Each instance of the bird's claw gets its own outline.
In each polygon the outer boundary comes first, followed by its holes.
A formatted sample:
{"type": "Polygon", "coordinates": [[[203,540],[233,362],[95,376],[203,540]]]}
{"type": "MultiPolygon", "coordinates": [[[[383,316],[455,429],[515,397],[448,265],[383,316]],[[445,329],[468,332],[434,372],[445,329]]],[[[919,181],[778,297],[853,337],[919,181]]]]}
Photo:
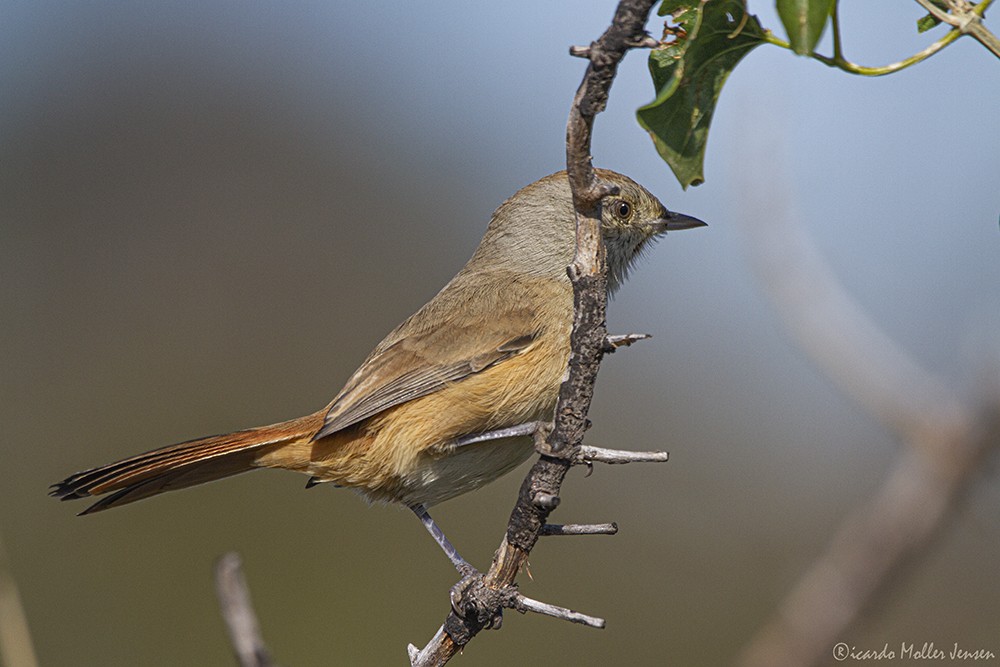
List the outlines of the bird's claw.
{"type": "Polygon", "coordinates": [[[482,618],[484,608],[474,599],[468,599],[474,596],[478,596],[479,591],[470,591],[470,589],[477,587],[484,591],[490,590],[484,586],[484,576],[477,570],[466,562],[465,566],[457,566],[463,578],[450,589],[449,596],[452,612],[457,616],[464,619],[474,618],[481,623],[484,629],[499,629],[502,624],[502,608],[498,610],[488,618],[482,618]]]}

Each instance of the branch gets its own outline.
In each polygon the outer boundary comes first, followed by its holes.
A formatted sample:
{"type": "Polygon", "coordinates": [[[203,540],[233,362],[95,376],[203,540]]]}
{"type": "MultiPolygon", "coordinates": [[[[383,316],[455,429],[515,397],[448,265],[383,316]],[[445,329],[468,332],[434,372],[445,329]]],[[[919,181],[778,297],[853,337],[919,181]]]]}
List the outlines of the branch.
{"type": "Polygon", "coordinates": [[[600,232],[600,199],[613,190],[596,179],[590,156],[591,137],[594,117],[604,109],[619,62],[630,48],[649,44],[644,26],[655,0],[621,0],[611,25],[595,43],[573,54],[589,58],[589,65],[574,99],[567,127],[567,169],[577,220],[577,242],[575,258],[568,270],[574,287],[575,318],[571,338],[571,352],[567,380],[561,385],[553,430],[547,444],[554,456],[541,455],[524,479],[504,537],[486,575],[466,585],[461,581],[457,597],[453,595],[453,611],[423,650],[409,647],[412,666],[444,665],[482,629],[495,626],[502,609],[501,591],[509,590],[540,535],[551,510],[558,504],[561,484],[574,458],[558,455],[564,450],[571,452],[582,442],[595,379],[607,338],[605,315],[607,294],[605,254],[600,232]]]}
{"type": "Polygon", "coordinates": [[[968,489],[978,476],[983,458],[1000,444],[1000,402],[984,407],[968,427],[939,433],[941,438],[918,448],[915,442],[904,452],[874,498],[858,507],[844,522],[824,554],[815,561],[781,605],[769,623],[745,649],[738,664],[742,667],[787,667],[825,664],[848,630],[898,578],[899,574],[926,552],[957,511],[968,489]],[[937,454],[929,458],[919,450],[930,445],[937,454]]]}
{"type": "Polygon", "coordinates": [[[250,594],[241,567],[241,559],[237,553],[231,552],[222,556],[217,562],[215,568],[215,577],[216,591],[221,613],[226,624],[231,644],[240,667],[273,667],[274,663],[271,658],[261,636],[259,625],[250,598],[250,594]]]}
{"type": "Polygon", "coordinates": [[[940,22],[953,26],[955,32],[970,35],[1000,59],[1000,40],[982,24],[982,18],[986,9],[994,0],[984,0],[977,5],[965,0],[948,0],[949,11],[945,11],[928,0],[915,0],[940,22]]]}
{"type": "Polygon", "coordinates": [[[618,450],[601,448],[585,445],[580,445],[577,450],[577,459],[583,463],[601,462],[611,464],[621,464],[639,462],[669,462],[669,452],[639,452],[627,450],[618,450]]]}
{"type": "Polygon", "coordinates": [[[613,535],[618,533],[618,527],[615,522],[600,524],[547,524],[543,526],[540,535],[545,536],[589,535],[602,534],[613,535]]]}
{"type": "Polygon", "coordinates": [[[0,541],[0,664],[10,667],[37,667],[38,663],[24,609],[16,582],[9,570],[6,553],[1,539],[0,541]]]}
{"type": "Polygon", "coordinates": [[[942,381],[919,366],[863,312],[842,286],[811,240],[789,212],[780,210],[781,197],[766,198],[767,184],[747,183],[744,190],[760,201],[759,207],[768,214],[759,216],[753,231],[747,238],[755,271],[790,336],[835,384],[860,407],[870,413],[904,441],[921,441],[920,432],[932,432],[943,422],[961,421],[964,408],[942,381]]]}
{"type": "Polygon", "coordinates": [[[614,352],[621,347],[628,347],[637,342],[642,340],[646,340],[652,337],[650,334],[641,334],[632,333],[620,335],[608,335],[602,349],[605,354],[614,352]]]}
{"type": "Polygon", "coordinates": [[[515,595],[509,607],[524,614],[529,611],[552,617],[601,629],[605,627],[606,623],[604,619],[587,615],[571,610],[531,599],[521,595],[515,595]]]}
{"type": "Polygon", "coordinates": [[[989,450],[1000,446],[1000,399],[995,388],[977,412],[968,408],[937,378],[922,369],[867,317],[841,286],[801,228],[786,211],[780,211],[780,197],[766,197],[767,184],[749,182],[744,189],[760,199],[759,209],[768,211],[757,220],[749,240],[754,263],[765,289],[793,339],[844,393],[879,420],[906,446],[875,497],[859,506],[843,523],[830,544],[783,602],[774,617],[740,655],[741,667],[769,667],[814,665],[849,656],[831,653],[849,630],[870,609],[905,567],[924,554],[957,510],[989,450]]]}

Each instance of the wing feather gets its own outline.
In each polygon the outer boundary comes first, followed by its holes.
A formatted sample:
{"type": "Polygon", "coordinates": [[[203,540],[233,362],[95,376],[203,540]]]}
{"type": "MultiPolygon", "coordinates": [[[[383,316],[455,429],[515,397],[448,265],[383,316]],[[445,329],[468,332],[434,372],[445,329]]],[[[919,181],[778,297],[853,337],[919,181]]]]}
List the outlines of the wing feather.
{"type": "Polygon", "coordinates": [[[449,384],[485,370],[518,354],[531,345],[538,333],[530,333],[513,336],[481,351],[447,363],[435,363],[419,352],[432,342],[422,337],[402,339],[380,351],[366,362],[355,374],[329,408],[323,426],[313,438],[318,439],[358,423],[387,409],[432,393],[449,384]]]}

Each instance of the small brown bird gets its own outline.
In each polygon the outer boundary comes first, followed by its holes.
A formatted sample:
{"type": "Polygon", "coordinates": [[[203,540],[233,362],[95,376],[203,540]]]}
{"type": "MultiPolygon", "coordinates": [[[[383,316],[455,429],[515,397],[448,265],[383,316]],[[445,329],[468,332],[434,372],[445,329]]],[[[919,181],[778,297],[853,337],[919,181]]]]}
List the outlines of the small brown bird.
{"type": "MultiPolygon", "coordinates": [[[[187,441],[75,474],[52,487],[51,495],[67,500],[111,493],[82,512],[88,514],[152,496],[260,468],[288,469],[311,476],[307,486],[325,483],[351,488],[371,501],[403,503],[414,511],[460,571],[468,567],[427,513],[426,508],[482,486],[516,467],[533,453],[532,441],[519,426],[540,420],[551,420],[570,352],[569,338],[573,320],[573,293],[566,271],[575,252],[575,220],[567,174],[559,171],[520,190],[496,210],[481,243],[467,264],[434,298],[390,333],[372,352],[329,405],[314,413],[286,422],[187,441]]],[[[666,232],[705,225],[697,219],[668,211],[655,197],[631,179],[611,171],[596,170],[599,177],[621,188],[602,202],[602,222],[611,292],[621,284],[634,260],[652,239],[666,232]]]]}

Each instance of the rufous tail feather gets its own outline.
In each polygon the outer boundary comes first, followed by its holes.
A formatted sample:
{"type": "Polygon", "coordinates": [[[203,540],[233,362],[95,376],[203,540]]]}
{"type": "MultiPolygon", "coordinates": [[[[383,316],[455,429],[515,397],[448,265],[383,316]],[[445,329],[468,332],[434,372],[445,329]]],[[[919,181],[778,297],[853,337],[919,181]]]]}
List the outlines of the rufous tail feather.
{"type": "Polygon", "coordinates": [[[255,469],[258,457],[265,452],[297,441],[310,439],[322,423],[322,412],[276,424],[197,439],[168,446],[103,466],[77,473],[52,486],[50,495],[65,500],[89,497],[115,492],[85,509],[81,514],[87,514],[122,505],[165,492],[216,480],[255,469]]]}

